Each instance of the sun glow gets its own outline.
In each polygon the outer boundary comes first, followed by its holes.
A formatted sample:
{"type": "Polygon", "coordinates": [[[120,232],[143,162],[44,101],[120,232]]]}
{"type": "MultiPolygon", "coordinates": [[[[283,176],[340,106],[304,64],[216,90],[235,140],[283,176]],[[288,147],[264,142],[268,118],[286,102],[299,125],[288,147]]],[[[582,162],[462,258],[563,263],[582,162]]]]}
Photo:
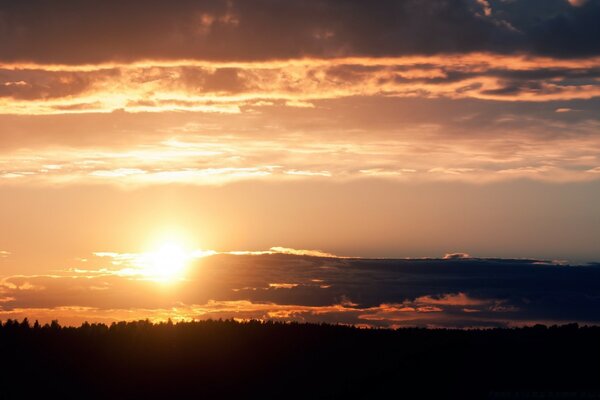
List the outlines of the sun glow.
{"type": "Polygon", "coordinates": [[[161,245],[155,250],[144,254],[141,261],[143,266],[144,274],[153,279],[161,281],[171,281],[182,277],[189,262],[193,255],[185,250],[183,246],[178,243],[173,242],[169,242],[161,245]]]}

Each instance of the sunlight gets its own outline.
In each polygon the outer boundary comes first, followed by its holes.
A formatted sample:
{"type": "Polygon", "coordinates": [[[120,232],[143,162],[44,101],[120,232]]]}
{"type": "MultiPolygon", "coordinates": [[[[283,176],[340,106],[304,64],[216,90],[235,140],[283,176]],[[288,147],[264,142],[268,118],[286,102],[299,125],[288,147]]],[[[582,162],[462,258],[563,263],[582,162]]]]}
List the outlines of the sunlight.
{"type": "Polygon", "coordinates": [[[161,244],[156,250],[143,254],[141,262],[144,275],[160,281],[171,281],[181,277],[193,255],[187,252],[182,245],[176,242],[169,242],[161,244]]]}

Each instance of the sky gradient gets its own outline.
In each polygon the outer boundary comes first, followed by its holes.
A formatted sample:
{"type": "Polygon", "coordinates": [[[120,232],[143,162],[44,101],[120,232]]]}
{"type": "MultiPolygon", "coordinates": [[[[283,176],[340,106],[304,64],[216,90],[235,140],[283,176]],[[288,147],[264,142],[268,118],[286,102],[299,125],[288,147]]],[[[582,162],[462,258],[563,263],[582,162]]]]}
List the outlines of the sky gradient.
{"type": "MultiPolygon", "coordinates": [[[[127,318],[125,310],[139,309],[134,316],[166,316],[170,307],[205,309],[209,301],[262,301],[280,306],[377,307],[387,304],[416,309],[433,305],[416,299],[459,299],[464,310],[475,304],[488,311],[499,301],[524,311],[517,321],[562,320],[568,313],[546,315],[500,293],[472,293],[473,288],[461,286],[383,297],[366,306],[353,297],[357,289],[344,286],[324,303],[263,298],[233,296],[230,290],[253,286],[253,279],[260,279],[263,288],[280,293],[298,288],[268,285],[294,282],[296,272],[273,280],[290,259],[276,254],[374,258],[443,259],[446,254],[465,253],[462,262],[484,259],[522,260],[523,268],[551,268],[592,268],[600,253],[600,0],[384,0],[378,2],[323,0],[108,1],[104,0],[0,1],[0,317],[32,313],[47,319],[57,315],[76,322],[82,319],[56,310],[91,310],[99,318],[127,318]],[[167,290],[148,266],[147,257],[159,257],[165,244],[184,260],[186,273],[176,279],[193,279],[211,258],[251,257],[249,263],[271,266],[238,287],[224,286],[219,295],[185,298],[186,290],[155,307],[118,300],[96,303],[97,293],[123,284],[134,290],[141,281],[159,291],[167,290]],[[90,285],[71,285],[87,278],[90,285]]],[[[488,315],[472,324],[502,324],[511,319],[488,315]]],[[[594,305],[587,288],[575,288],[592,303],[577,303],[586,310],[594,305]]],[[[582,313],[578,320],[599,321],[598,315],[582,313]]]]}

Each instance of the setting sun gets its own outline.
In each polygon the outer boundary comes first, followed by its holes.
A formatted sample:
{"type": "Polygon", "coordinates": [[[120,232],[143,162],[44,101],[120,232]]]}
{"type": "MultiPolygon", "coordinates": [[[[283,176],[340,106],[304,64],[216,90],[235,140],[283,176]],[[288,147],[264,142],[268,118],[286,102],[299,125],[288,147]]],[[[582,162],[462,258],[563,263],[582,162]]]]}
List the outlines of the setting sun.
{"type": "Polygon", "coordinates": [[[191,257],[179,243],[169,242],[161,245],[155,250],[143,255],[141,262],[144,274],[151,278],[163,281],[169,281],[181,277],[191,257]]]}

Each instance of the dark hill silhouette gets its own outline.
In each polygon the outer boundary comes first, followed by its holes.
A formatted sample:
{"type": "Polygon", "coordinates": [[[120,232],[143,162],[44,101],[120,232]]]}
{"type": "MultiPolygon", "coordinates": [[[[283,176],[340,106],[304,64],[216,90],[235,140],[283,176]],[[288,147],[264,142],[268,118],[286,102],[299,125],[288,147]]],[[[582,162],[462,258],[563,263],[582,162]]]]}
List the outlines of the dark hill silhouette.
{"type": "Polygon", "coordinates": [[[121,322],[109,325],[84,323],[81,327],[62,327],[56,322],[42,326],[36,322],[8,320],[0,326],[0,355],[3,367],[0,376],[0,399],[41,398],[71,399],[96,398],[118,399],[181,398],[217,399],[279,398],[284,399],[355,398],[373,399],[378,398],[435,399],[526,398],[541,393],[562,398],[600,398],[600,328],[572,325],[510,329],[461,330],[406,328],[395,330],[360,329],[346,326],[248,321],[241,323],[229,320],[179,323],[121,322]]]}

